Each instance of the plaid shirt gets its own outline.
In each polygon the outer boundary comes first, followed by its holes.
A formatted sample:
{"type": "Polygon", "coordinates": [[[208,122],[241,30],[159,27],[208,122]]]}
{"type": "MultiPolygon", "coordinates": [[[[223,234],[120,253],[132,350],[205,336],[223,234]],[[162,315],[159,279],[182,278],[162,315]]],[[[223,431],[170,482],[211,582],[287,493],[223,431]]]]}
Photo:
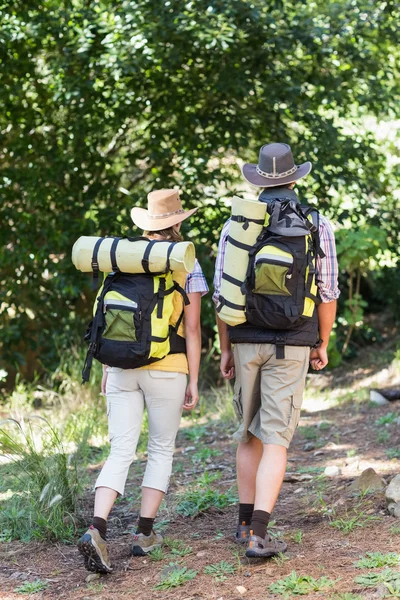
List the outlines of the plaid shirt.
{"type": "MultiPolygon", "coordinates": [[[[319,234],[320,236],[320,247],[325,254],[325,258],[317,257],[316,266],[316,282],[319,289],[321,299],[323,303],[328,303],[334,301],[339,297],[340,293],[338,286],[338,267],[334,234],[331,224],[325,217],[320,216],[319,234]]],[[[220,292],[223,269],[230,219],[228,219],[222,230],[219,243],[215,268],[213,301],[217,305],[220,292]]]]}
{"type": "Polygon", "coordinates": [[[186,280],[185,290],[187,294],[191,293],[200,292],[202,296],[206,295],[208,293],[209,289],[208,285],[200,265],[196,258],[194,269],[187,277],[186,280]]]}

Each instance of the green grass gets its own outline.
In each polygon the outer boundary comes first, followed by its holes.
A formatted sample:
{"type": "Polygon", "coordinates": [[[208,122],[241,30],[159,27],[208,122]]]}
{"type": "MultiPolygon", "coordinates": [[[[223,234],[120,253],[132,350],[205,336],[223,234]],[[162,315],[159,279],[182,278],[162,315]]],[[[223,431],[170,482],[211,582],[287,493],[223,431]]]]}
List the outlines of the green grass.
{"type": "Polygon", "coordinates": [[[388,448],[385,452],[385,453],[389,459],[398,458],[400,458],[400,448],[388,448]]]}
{"type": "Polygon", "coordinates": [[[164,540],[164,547],[171,549],[171,553],[175,558],[176,556],[183,557],[192,554],[192,547],[186,545],[185,541],[180,540],[176,540],[167,536],[164,540]]]}
{"type": "Polygon", "coordinates": [[[178,497],[178,501],[176,507],[176,512],[181,515],[193,517],[204,512],[213,507],[219,510],[222,510],[228,506],[237,503],[238,499],[237,496],[231,488],[225,492],[221,492],[208,487],[192,487],[180,493],[178,497]]]}
{"type": "Polygon", "coordinates": [[[292,534],[292,538],[294,542],[298,544],[302,544],[303,540],[303,532],[300,530],[298,530],[292,534]]]}
{"type": "Polygon", "coordinates": [[[154,587],[154,589],[161,590],[168,590],[172,588],[178,587],[195,578],[197,571],[192,570],[185,567],[181,567],[173,563],[170,563],[168,572],[162,577],[162,581],[154,587]]]}
{"type": "Polygon", "coordinates": [[[75,534],[75,522],[73,516],[77,507],[77,499],[83,483],[82,478],[78,472],[77,455],[67,455],[57,430],[43,417],[30,417],[21,422],[8,418],[0,424],[0,454],[8,459],[8,464],[0,466],[0,492],[10,490],[10,496],[0,505],[0,529],[8,540],[19,539],[23,541],[54,539],[65,541],[71,541],[75,534]]]}
{"type": "Polygon", "coordinates": [[[297,428],[302,437],[308,440],[317,440],[319,435],[319,433],[316,427],[310,426],[301,426],[297,428]]]}
{"type": "Polygon", "coordinates": [[[209,565],[204,568],[204,572],[206,575],[210,575],[214,577],[218,581],[225,581],[228,575],[233,575],[235,572],[235,568],[232,564],[222,560],[221,562],[209,565]]]}
{"type": "Polygon", "coordinates": [[[313,592],[326,591],[335,585],[335,580],[331,580],[324,576],[318,579],[307,575],[297,575],[296,571],[292,571],[290,575],[270,585],[268,589],[271,593],[284,596],[284,598],[290,598],[294,595],[306,595],[313,592]]]}
{"type": "Polygon", "coordinates": [[[197,442],[207,434],[207,427],[204,425],[194,425],[191,427],[182,429],[182,435],[189,440],[193,442],[197,442]]]}
{"type": "Polygon", "coordinates": [[[395,525],[390,528],[390,533],[393,535],[400,535],[400,527],[395,525]]]}
{"type": "Polygon", "coordinates": [[[197,478],[197,484],[201,486],[208,486],[212,483],[220,479],[221,475],[219,472],[215,473],[211,473],[207,471],[197,478]]]}
{"type": "Polygon", "coordinates": [[[38,579],[32,582],[26,582],[20,586],[14,589],[15,592],[25,594],[34,594],[39,592],[45,589],[49,586],[48,582],[40,579],[38,579]]]}
{"type": "Polygon", "coordinates": [[[384,430],[378,430],[376,434],[376,439],[377,443],[381,443],[383,444],[388,443],[391,437],[390,433],[388,430],[382,429],[384,430]]]}
{"type": "Polygon", "coordinates": [[[400,584],[400,572],[389,569],[385,569],[385,570],[378,573],[374,572],[367,573],[356,577],[354,580],[354,582],[361,585],[365,587],[376,587],[380,584],[387,584],[399,586],[400,584]]]}
{"type": "Polygon", "coordinates": [[[192,455],[192,462],[195,463],[202,463],[214,457],[219,456],[222,454],[219,450],[205,446],[206,447],[204,447],[200,449],[192,455]]]}
{"type": "Polygon", "coordinates": [[[368,552],[365,557],[360,557],[360,560],[353,564],[358,568],[375,568],[395,566],[400,564],[400,554],[393,552],[388,553],[384,554],[380,552],[368,552]]]}
{"type": "Polygon", "coordinates": [[[380,426],[389,425],[393,423],[399,416],[399,414],[390,412],[380,417],[375,421],[375,425],[380,426]]]}
{"type": "Polygon", "coordinates": [[[156,562],[162,561],[164,558],[164,557],[163,549],[160,547],[157,548],[156,548],[150,553],[149,554],[151,561],[156,562]]]}
{"type": "Polygon", "coordinates": [[[364,527],[370,522],[375,520],[379,520],[379,517],[367,515],[366,516],[363,510],[360,513],[352,517],[343,518],[339,518],[330,522],[330,525],[336,528],[343,533],[348,534],[352,532],[355,528],[360,527],[364,527]]]}

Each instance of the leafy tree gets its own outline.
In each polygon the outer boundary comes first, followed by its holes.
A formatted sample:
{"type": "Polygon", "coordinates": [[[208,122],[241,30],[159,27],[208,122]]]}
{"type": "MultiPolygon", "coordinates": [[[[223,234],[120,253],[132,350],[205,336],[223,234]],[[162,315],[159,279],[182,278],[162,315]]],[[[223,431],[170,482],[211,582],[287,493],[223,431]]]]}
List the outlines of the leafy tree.
{"type": "MultiPolygon", "coordinates": [[[[216,241],[229,209],[225,200],[242,188],[237,160],[255,160],[261,143],[277,139],[293,144],[298,162],[309,159],[314,163],[313,177],[300,186],[302,194],[340,221],[348,220],[354,227],[360,220],[384,228],[389,248],[396,248],[399,229],[392,190],[398,166],[389,163],[368,123],[371,114],[381,121],[398,116],[399,77],[396,70],[398,5],[392,2],[353,0],[300,2],[271,0],[183,0],[161,3],[150,0],[110,2],[103,0],[44,0],[40,5],[22,0],[5,0],[0,5],[1,142],[0,187],[0,235],[5,244],[0,252],[1,277],[0,306],[2,362],[9,370],[13,365],[30,377],[37,368],[53,368],[60,350],[73,340],[89,313],[93,296],[87,277],[75,271],[70,261],[71,244],[81,235],[132,233],[129,214],[132,204],[145,205],[147,192],[158,187],[180,186],[186,206],[199,205],[203,208],[183,230],[197,245],[201,262],[211,283],[216,241]]],[[[203,314],[206,338],[213,334],[213,312],[210,299],[203,314]]]]}

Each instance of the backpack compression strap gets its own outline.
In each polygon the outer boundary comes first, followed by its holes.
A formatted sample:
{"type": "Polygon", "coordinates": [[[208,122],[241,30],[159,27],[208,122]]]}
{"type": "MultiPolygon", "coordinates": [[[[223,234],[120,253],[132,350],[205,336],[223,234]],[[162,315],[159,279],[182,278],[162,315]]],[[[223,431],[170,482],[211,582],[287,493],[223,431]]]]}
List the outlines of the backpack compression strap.
{"type": "Polygon", "coordinates": [[[254,219],[245,217],[241,215],[231,215],[231,220],[239,223],[243,223],[243,229],[246,230],[248,229],[250,222],[251,222],[262,225],[264,224],[264,219],[254,219]]]}
{"type": "Polygon", "coordinates": [[[155,244],[160,243],[165,243],[166,240],[152,240],[148,241],[147,238],[139,238],[142,239],[147,239],[148,243],[141,262],[143,269],[147,275],[151,275],[164,274],[171,270],[170,267],[170,258],[172,251],[174,247],[177,242],[170,242],[167,252],[166,265],[166,269],[159,273],[151,272],[149,267],[150,259],[150,255],[151,251],[155,244]]]}
{"type": "Polygon", "coordinates": [[[98,255],[99,249],[101,244],[105,238],[101,237],[96,242],[93,251],[91,265],[93,273],[93,276],[92,289],[97,289],[98,287],[99,269],[98,259],[98,255]]]}

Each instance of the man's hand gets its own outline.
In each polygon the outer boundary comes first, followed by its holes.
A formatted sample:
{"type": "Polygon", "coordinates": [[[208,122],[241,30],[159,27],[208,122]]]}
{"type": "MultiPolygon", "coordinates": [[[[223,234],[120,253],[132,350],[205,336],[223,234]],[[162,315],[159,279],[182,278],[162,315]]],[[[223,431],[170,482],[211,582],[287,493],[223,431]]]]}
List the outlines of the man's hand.
{"type": "Polygon", "coordinates": [[[193,410],[197,404],[199,397],[198,386],[197,382],[189,381],[187,386],[183,408],[187,410],[193,410]]]}
{"type": "Polygon", "coordinates": [[[310,363],[312,368],[317,371],[323,369],[328,363],[327,347],[321,347],[316,349],[312,349],[310,353],[310,363]]]}
{"type": "Polygon", "coordinates": [[[221,353],[220,368],[222,375],[225,379],[231,379],[235,377],[235,371],[233,351],[229,350],[221,353]]]}

